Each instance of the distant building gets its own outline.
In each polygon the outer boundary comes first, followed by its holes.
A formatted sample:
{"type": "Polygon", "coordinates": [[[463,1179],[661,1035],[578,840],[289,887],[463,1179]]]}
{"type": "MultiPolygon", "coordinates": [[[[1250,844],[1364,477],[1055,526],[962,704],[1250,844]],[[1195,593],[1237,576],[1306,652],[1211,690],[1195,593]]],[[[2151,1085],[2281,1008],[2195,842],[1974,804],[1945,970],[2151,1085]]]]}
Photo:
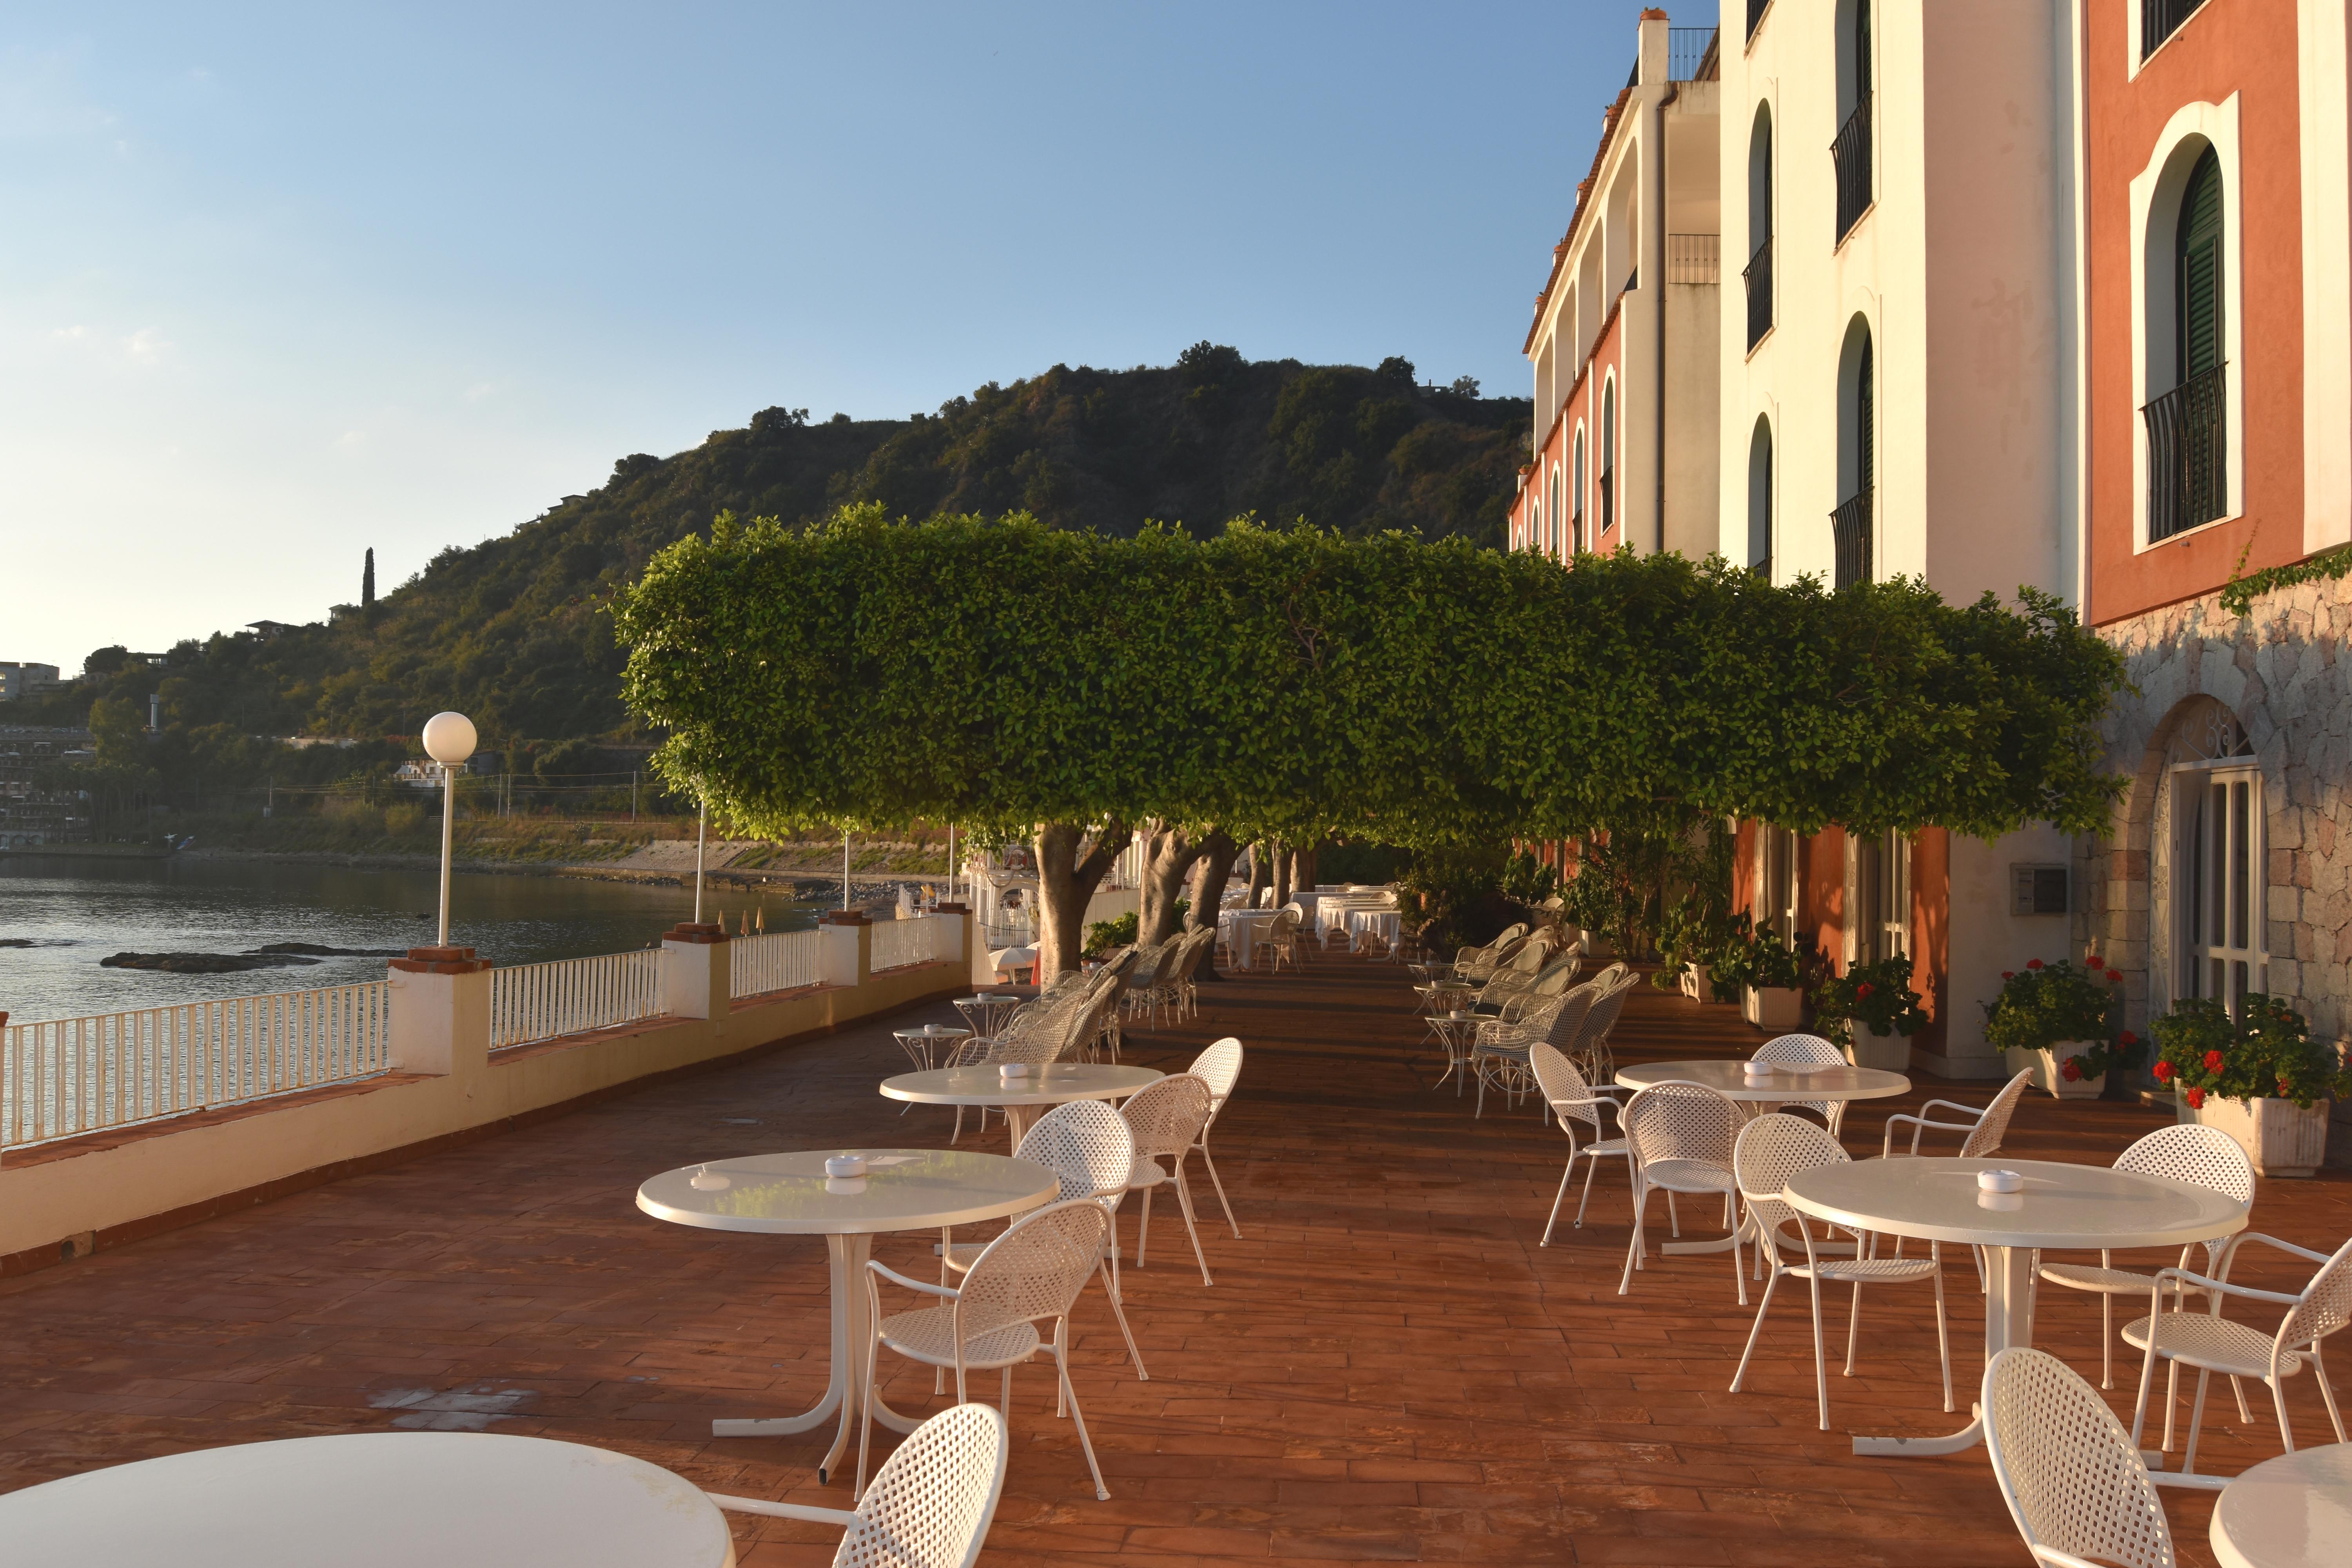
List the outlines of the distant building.
{"type": "Polygon", "coordinates": [[[57,689],[61,686],[58,667],[37,663],[0,660],[0,701],[15,700],[57,689]]]}
{"type": "Polygon", "coordinates": [[[90,837],[88,805],[79,789],[66,787],[58,772],[61,766],[93,760],[92,737],[88,730],[58,727],[0,726],[0,847],[14,848],[87,841],[90,837]]]}
{"type": "MultiPolygon", "coordinates": [[[[414,787],[425,788],[439,788],[442,783],[441,764],[426,761],[410,761],[402,764],[394,774],[395,782],[414,787]]],[[[454,772],[462,775],[471,772],[468,763],[454,763],[454,772]]]]}
{"type": "Polygon", "coordinates": [[[247,624],[247,629],[253,631],[263,641],[273,640],[282,634],[298,628],[292,624],[264,619],[247,624]]]}
{"type": "Polygon", "coordinates": [[[352,749],[359,742],[353,738],[344,737],[296,736],[284,738],[284,744],[292,749],[309,749],[321,746],[341,749],[352,749]]]}

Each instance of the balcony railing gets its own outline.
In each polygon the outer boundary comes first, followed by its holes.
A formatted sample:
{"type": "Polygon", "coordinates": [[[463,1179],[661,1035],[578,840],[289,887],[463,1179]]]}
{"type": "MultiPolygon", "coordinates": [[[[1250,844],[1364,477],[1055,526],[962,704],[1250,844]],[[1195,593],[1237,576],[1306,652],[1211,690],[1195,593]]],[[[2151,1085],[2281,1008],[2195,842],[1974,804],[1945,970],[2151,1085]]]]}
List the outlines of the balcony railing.
{"type": "Polygon", "coordinates": [[[1712,234],[1675,233],[1667,235],[1667,265],[1666,280],[1670,284],[1711,285],[1720,282],[1719,236],[1712,234]]]}
{"type": "Polygon", "coordinates": [[[1768,235],[1756,250],[1743,276],[1747,288],[1747,345],[1751,351],[1773,326],[1773,240],[1768,235]]]}
{"type": "Polygon", "coordinates": [[[1864,95],[1831,144],[1835,170],[1837,240],[1841,243],[1872,204],[1874,197],[1871,122],[1871,97],[1864,95]]]}
{"type": "Polygon", "coordinates": [[[498,969],[492,972],[490,1047],[495,1049],[642,1021],[666,1013],[663,951],[653,949],[498,969]]]}
{"type": "Polygon", "coordinates": [[[2204,0],[2142,0],[2142,28],[2141,51],[2143,59],[2153,54],[2188,18],[2204,4],[2204,0]]]}
{"type": "Polygon", "coordinates": [[[936,956],[936,937],[940,922],[937,917],[919,917],[909,920],[881,921],[871,926],[869,970],[875,972],[929,962],[936,956]]]}
{"type": "Polygon", "coordinates": [[[389,1067],[389,986],[376,982],[303,991],[190,1003],[69,1019],[0,1026],[0,1144],[11,1147],[159,1119],[382,1072],[389,1067]]]}
{"type": "Polygon", "coordinates": [[[2216,365],[2146,405],[2143,410],[2148,443],[2148,536],[2152,543],[2225,515],[2227,503],[2226,365],[2216,365]]]}
{"type": "Polygon", "coordinates": [[[1873,488],[1864,488],[1831,513],[1835,552],[1835,588],[1841,590],[1853,584],[1872,581],[1873,488]]]}
{"type": "Polygon", "coordinates": [[[1771,0],[1746,0],[1746,36],[1748,40],[1752,40],[1771,4],[1771,0]]]}
{"type": "Polygon", "coordinates": [[[1668,31],[1669,44],[1669,81],[1679,81],[1711,79],[1716,74],[1712,56],[1717,29],[1707,27],[1670,27],[1668,31]]]}
{"type": "Polygon", "coordinates": [[[730,996],[737,999],[814,985],[820,981],[824,934],[820,930],[739,937],[729,942],[730,967],[730,996]]]}

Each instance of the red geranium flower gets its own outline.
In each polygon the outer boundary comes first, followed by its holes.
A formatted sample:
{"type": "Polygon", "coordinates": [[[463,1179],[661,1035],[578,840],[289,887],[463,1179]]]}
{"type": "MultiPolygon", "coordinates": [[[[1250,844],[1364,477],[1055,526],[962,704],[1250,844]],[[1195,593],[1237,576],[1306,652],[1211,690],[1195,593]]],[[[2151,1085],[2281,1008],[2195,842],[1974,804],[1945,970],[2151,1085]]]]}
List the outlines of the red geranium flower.
{"type": "Polygon", "coordinates": [[[2185,1099],[2191,1109],[2201,1109],[2205,1097],[2205,1090],[2198,1088],[2191,1088],[2186,1090],[2185,1099]]]}
{"type": "Polygon", "coordinates": [[[2292,1097],[2291,1086],[2286,1079],[2282,1078],[2277,1080],[2276,1089],[2278,1098],[2287,1099],[2292,1097]]]}
{"type": "Polygon", "coordinates": [[[1874,994],[1874,987],[1871,983],[1864,982],[1858,984],[1856,989],[1856,994],[1858,998],[1866,998],[1874,994]]]}
{"type": "Polygon", "coordinates": [[[2106,972],[2111,984],[2119,985],[2125,984],[2125,976],[2118,971],[2110,970],[2106,972]]]}
{"type": "Polygon", "coordinates": [[[2015,977],[2015,972],[2010,972],[2006,971],[2001,973],[2004,981],[2011,980],[2015,977]]]}
{"type": "Polygon", "coordinates": [[[2217,1049],[2208,1051],[2203,1058],[2203,1065],[2206,1071],[2212,1073],[2220,1073],[2227,1063],[2223,1053],[2217,1049]]]}
{"type": "Polygon", "coordinates": [[[2040,959],[2032,959],[2027,962],[2027,969],[2032,970],[2039,970],[2045,967],[2040,959]]]}
{"type": "Polygon", "coordinates": [[[2174,1077],[2177,1070],[2171,1063],[2165,1061],[2158,1061],[2153,1068],[2153,1074],[2159,1081],[2169,1082],[2174,1077]]]}
{"type": "Polygon", "coordinates": [[[2085,961],[2086,966],[2093,970],[2099,970],[2105,967],[2103,958],[2095,953],[2088,956],[2085,961]]]}
{"type": "Polygon", "coordinates": [[[2135,1047],[2138,1042],[2137,1037],[2134,1032],[2126,1030],[2121,1033],[2118,1037],[2118,1045],[2126,1047],[2135,1047]]]}
{"type": "Polygon", "coordinates": [[[2084,1075],[2078,1058],[2069,1058],[2061,1067],[2061,1076],[2069,1081],[2080,1081],[2084,1075]]]}

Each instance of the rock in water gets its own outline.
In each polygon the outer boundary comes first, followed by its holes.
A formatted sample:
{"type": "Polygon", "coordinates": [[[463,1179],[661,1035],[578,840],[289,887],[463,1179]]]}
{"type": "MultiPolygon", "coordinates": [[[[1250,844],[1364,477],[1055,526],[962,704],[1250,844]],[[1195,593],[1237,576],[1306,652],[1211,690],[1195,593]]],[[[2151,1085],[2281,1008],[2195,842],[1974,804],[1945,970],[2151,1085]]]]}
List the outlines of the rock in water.
{"type": "Polygon", "coordinates": [[[354,956],[391,958],[405,956],[407,949],[358,949],[295,942],[271,943],[247,952],[254,954],[268,955],[271,954],[312,957],[354,956]]]}
{"type": "Polygon", "coordinates": [[[99,960],[101,967],[130,968],[179,973],[225,973],[272,968],[316,965],[318,959],[286,953],[141,953],[125,952],[99,960]]]}

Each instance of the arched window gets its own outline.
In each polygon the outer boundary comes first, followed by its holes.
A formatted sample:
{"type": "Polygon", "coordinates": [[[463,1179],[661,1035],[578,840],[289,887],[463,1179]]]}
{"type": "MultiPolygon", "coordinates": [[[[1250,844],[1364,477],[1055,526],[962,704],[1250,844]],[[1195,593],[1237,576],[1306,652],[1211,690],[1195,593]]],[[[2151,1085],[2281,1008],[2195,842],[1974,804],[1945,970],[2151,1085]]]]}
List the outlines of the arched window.
{"type": "Polygon", "coordinates": [[[1872,129],[1873,74],[1870,0],[1841,0],[1836,34],[1838,41],[1837,78],[1841,127],[1832,145],[1836,189],[1836,238],[1841,242],[1872,204],[1874,197],[1872,129]]]}
{"type": "Polygon", "coordinates": [[[2223,256],[2223,181],[2218,153],[2207,142],[2180,188],[2171,247],[2173,389],[2149,402],[2145,410],[2149,458],[2149,539],[2155,542],[2227,515],[2226,319],[2223,256]]]}
{"type": "Polygon", "coordinates": [[[1832,515],[1835,552],[1835,588],[1873,579],[1874,497],[1875,460],[1874,345],[1868,321],[1857,315],[1850,325],[1841,358],[1839,383],[1839,478],[1845,498],[1832,515]]]}
{"type": "Polygon", "coordinates": [[[1580,553],[1591,548],[1586,525],[1584,509],[1587,473],[1584,429],[1580,424],[1574,437],[1572,475],[1571,549],[1580,553]]]}
{"type": "Polygon", "coordinates": [[[1773,321],[1772,129],[1769,107],[1759,105],[1751,132],[1748,164],[1748,230],[1751,258],[1743,274],[1747,288],[1748,321],[1748,347],[1752,350],[1769,330],[1773,321]]]}
{"type": "Polygon", "coordinates": [[[1616,443],[1614,382],[1612,376],[1604,383],[1600,437],[1599,510],[1597,534],[1603,535],[1614,525],[1613,500],[1613,458],[1616,443]]]}
{"type": "Polygon", "coordinates": [[[1772,436],[1769,419],[1759,416],[1752,435],[1748,469],[1748,566],[1752,573],[1769,581],[1771,575],[1773,549],[1772,436]]]}
{"type": "Polygon", "coordinates": [[[1549,523],[1546,537],[1547,552],[1556,556],[1559,552],[1561,510],[1561,471],[1555,463],[1551,471],[1551,488],[1549,511],[1549,523]]]}

